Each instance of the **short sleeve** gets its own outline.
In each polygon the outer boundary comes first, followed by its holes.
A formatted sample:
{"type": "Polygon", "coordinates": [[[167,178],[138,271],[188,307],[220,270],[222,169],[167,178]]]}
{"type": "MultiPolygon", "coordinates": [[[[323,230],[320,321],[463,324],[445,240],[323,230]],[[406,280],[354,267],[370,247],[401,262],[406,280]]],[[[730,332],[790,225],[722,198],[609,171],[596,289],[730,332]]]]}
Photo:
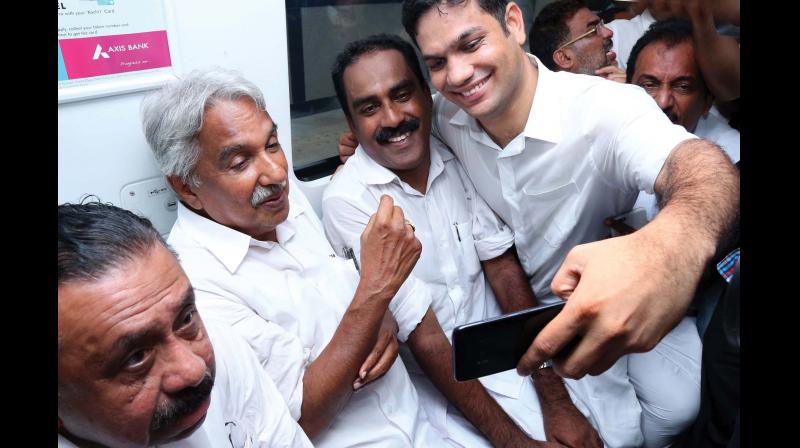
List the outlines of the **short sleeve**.
{"type": "MultiPolygon", "coordinates": [[[[326,235],[334,248],[341,256],[343,247],[353,248],[356,258],[360,260],[360,238],[373,212],[369,212],[367,203],[360,203],[356,204],[354,200],[340,196],[334,196],[326,195],[323,201],[323,225],[326,235]]],[[[398,338],[401,342],[405,342],[410,334],[421,321],[432,301],[430,291],[426,285],[411,274],[401,286],[389,305],[389,309],[397,321],[399,329],[398,338]]],[[[377,203],[373,208],[377,210],[377,203]]]]}
{"type": "Polygon", "coordinates": [[[597,84],[587,92],[586,101],[598,106],[583,109],[581,122],[590,124],[593,128],[584,130],[596,139],[596,144],[592,145],[592,157],[596,167],[610,184],[622,189],[652,192],[655,181],[671,151],[684,141],[697,138],[681,126],[673,124],[644,90],[638,86],[604,82],[597,84]],[[612,103],[608,98],[615,98],[612,103]]]}

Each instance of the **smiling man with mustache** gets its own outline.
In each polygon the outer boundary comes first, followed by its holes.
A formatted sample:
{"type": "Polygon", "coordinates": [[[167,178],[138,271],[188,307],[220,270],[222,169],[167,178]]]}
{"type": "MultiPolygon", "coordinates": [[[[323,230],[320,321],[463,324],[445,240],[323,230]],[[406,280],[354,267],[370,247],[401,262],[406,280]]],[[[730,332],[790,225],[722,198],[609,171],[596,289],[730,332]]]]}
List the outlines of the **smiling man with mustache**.
{"type": "Polygon", "coordinates": [[[58,206],[59,235],[58,251],[58,447],[63,448],[169,446],[178,441],[182,447],[195,448],[259,446],[311,447],[309,440],[291,417],[276,386],[261,369],[257,358],[247,343],[218,324],[202,320],[196,309],[193,289],[174,255],[148,220],[111,205],[92,202],[78,205],[68,204],[58,206]]]}
{"type": "MultiPolygon", "coordinates": [[[[292,414],[316,446],[438,446],[443,442],[427,421],[403,362],[397,358],[397,339],[406,340],[427,314],[430,296],[398,293],[421,251],[412,227],[404,222],[403,211],[385,196],[361,236],[360,275],[350,260],[337,257],[324,235],[319,219],[303,194],[288,181],[288,165],[278,138],[278,127],[266,109],[266,102],[259,88],[234,71],[216,68],[192,71],[146,98],[142,106],[145,134],[158,163],[182,201],[169,238],[197,292],[198,306],[205,315],[219,318],[248,341],[257,354],[264,369],[275,382],[292,414]],[[405,297],[423,297],[413,303],[405,297]]],[[[402,140],[415,124],[409,123],[399,129],[384,130],[380,138],[388,142],[402,140]]],[[[413,284],[403,287],[412,292],[425,287],[413,284]]]]}

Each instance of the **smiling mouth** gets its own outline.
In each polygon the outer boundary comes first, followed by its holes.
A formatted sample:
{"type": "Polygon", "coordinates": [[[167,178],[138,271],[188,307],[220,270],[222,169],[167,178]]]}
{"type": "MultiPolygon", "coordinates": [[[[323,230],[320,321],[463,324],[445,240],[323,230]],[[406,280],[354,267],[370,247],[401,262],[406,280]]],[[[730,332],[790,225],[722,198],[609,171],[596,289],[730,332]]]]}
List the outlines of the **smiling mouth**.
{"type": "Polygon", "coordinates": [[[389,138],[387,139],[389,143],[401,143],[405,141],[411,134],[411,131],[410,131],[403,134],[389,138]]]}
{"type": "Polygon", "coordinates": [[[475,95],[488,81],[488,76],[482,80],[476,85],[468,90],[463,92],[458,92],[460,95],[466,98],[469,98],[475,95]]]}

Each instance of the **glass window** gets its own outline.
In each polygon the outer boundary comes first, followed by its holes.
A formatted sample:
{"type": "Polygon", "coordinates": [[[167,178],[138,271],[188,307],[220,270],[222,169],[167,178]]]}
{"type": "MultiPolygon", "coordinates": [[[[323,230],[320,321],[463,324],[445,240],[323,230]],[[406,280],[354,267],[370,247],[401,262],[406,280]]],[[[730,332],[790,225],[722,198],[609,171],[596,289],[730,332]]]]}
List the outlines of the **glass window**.
{"type": "Polygon", "coordinates": [[[286,10],[288,41],[293,163],[297,178],[306,181],[326,176],[332,173],[339,163],[337,144],[340,133],[348,129],[346,120],[338,102],[330,75],[330,70],[337,54],[351,41],[379,33],[395,33],[410,41],[401,24],[401,0],[286,0],[286,10]]]}

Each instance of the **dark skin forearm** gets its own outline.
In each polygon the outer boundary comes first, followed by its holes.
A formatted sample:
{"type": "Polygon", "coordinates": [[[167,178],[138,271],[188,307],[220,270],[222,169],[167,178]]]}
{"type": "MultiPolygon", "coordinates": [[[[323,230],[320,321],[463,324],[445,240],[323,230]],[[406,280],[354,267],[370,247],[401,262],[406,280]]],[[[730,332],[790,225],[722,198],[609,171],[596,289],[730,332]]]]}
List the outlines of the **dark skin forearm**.
{"type": "Polygon", "coordinates": [[[501,447],[521,446],[532,442],[494,400],[477,380],[458,382],[454,379],[454,373],[452,367],[452,347],[443,332],[433,311],[429,308],[422,321],[409,337],[407,342],[420,366],[436,386],[462,413],[478,430],[485,435],[494,446],[501,447]]]}
{"type": "MultiPolygon", "coordinates": [[[[483,269],[500,307],[505,314],[531,308],[537,305],[537,301],[518,258],[514,245],[502,255],[493,259],[482,262],[483,269]]],[[[568,404],[573,405],[561,378],[550,369],[542,369],[533,373],[534,385],[541,402],[553,403],[565,399],[570,400],[568,404]]]]}
{"type": "Polygon", "coordinates": [[[303,400],[301,408],[301,417],[298,422],[311,440],[324,430],[347,402],[353,392],[353,381],[358,375],[358,370],[375,344],[380,326],[391,297],[377,297],[359,287],[331,340],[322,352],[306,369],[303,382],[303,400]]]}
{"type": "Polygon", "coordinates": [[[496,297],[498,303],[504,313],[509,313],[519,311],[533,307],[537,305],[537,301],[518,258],[515,246],[511,246],[505,253],[493,259],[481,262],[484,273],[496,297]]]}

